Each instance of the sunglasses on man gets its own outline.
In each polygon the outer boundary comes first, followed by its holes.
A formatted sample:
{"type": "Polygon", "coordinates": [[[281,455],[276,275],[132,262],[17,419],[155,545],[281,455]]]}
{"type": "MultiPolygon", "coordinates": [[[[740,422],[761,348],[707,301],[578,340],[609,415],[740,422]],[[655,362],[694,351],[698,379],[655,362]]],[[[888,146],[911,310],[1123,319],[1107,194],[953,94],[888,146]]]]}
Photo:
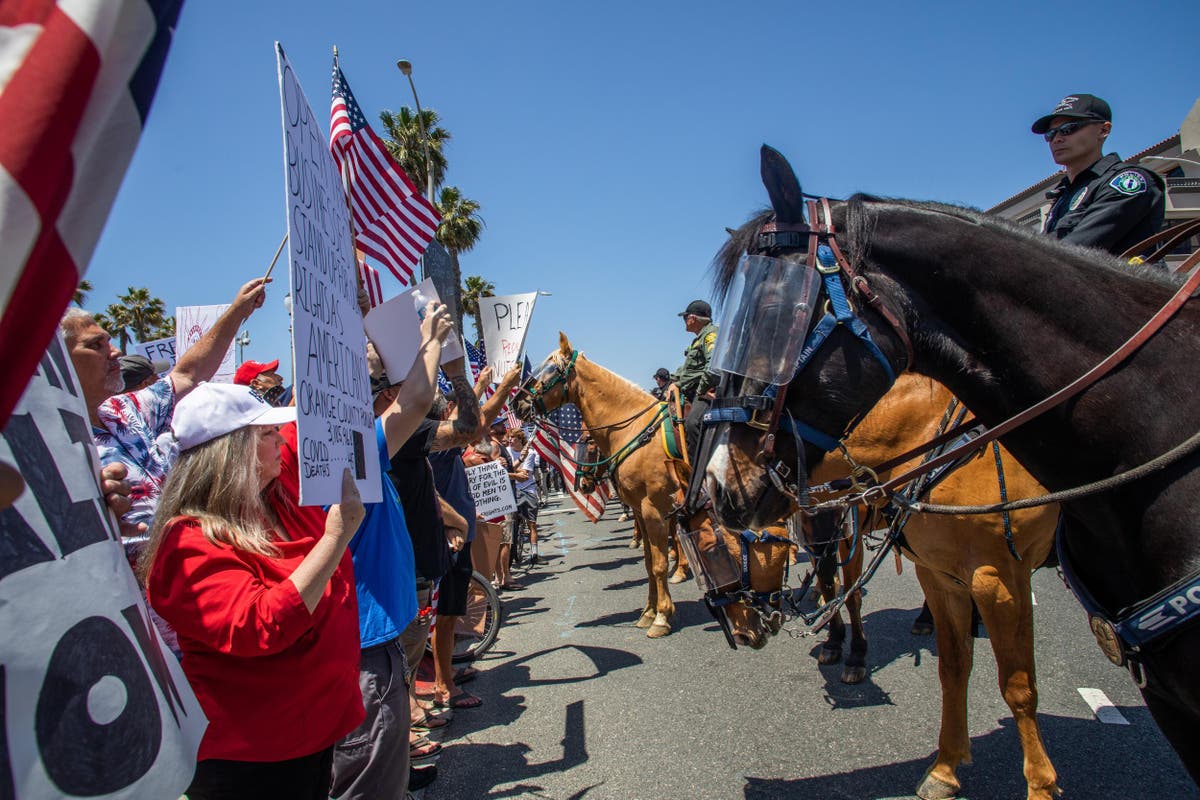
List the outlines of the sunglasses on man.
{"type": "Polygon", "coordinates": [[[1101,120],[1084,120],[1069,122],[1046,130],[1044,134],[1045,141],[1049,142],[1060,135],[1065,137],[1070,136],[1079,130],[1090,125],[1103,123],[1101,120]]]}

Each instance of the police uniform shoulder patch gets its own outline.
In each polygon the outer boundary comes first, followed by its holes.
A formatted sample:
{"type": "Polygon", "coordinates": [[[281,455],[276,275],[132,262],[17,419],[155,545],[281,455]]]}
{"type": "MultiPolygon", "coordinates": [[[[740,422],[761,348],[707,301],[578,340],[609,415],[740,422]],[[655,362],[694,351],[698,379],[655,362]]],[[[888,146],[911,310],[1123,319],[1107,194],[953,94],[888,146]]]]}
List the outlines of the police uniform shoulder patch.
{"type": "Polygon", "coordinates": [[[703,344],[705,348],[710,350],[714,346],[717,336],[717,331],[711,331],[704,337],[703,344]]]}
{"type": "Polygon", "coordinates": [[[1147,191],[1147,183],[1145,178],[1138,170],[1127,170],[1120,173],[1111,180],[1109,184],[1113,188],[1124,195],[1133,196],[1147,191]]]}

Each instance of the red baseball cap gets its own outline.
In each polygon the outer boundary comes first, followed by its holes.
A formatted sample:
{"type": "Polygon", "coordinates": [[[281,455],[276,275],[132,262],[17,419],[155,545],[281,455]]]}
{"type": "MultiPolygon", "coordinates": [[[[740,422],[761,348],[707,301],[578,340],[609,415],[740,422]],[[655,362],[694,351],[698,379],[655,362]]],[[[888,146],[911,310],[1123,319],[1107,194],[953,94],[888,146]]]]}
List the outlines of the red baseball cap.
{"type": "Polygon", "coordinates": [[[243,362],[238,368],[235,374],[234,383],[241,385],[249,385],[255,377],[265,372],[271,372],[276,371],[280,362],[277,358],[275,361],[263,363],[250,360],[243,362]]]}

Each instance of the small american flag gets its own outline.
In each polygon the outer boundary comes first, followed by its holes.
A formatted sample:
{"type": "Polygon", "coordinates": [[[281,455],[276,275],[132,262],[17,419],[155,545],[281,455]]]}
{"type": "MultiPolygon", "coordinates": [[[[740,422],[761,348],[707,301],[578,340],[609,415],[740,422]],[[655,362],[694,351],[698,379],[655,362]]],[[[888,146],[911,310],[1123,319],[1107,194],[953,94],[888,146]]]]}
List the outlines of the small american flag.
{"type": "Polygon", "coordinates": [[[370,308],[374,308],[382,303],[384,299],[379,272],[367,264],[360,250],[355,252],[358,257],[358,267],[364,288],[368,294],[370,308]]]}
{"type": "Polygon", "coordinates": [[[522,422],[516,415],[512,409],[512,401],[531,375],[532,369],[528,356],[526,356],[523,364],[521,376],[517,383],[509,392],[509,399],[504,408],[504,412],[508,421],[507,426],[510,430],[516,428],[522,427],[522,422]]]}
{"type": "Polygon", "coordinates": [[[544,460],[557,468],[562,476],[566,490],[578,507],[592,522],[596,522],[602,517],[610,495],[607,481],[601,481],[593,493],[585,494],[574,489],[577,469],[577,464],[572,455],[574,447],[567,443],[553,430],[539,427],[530,445],[544,460]]]}
{"type": "MultiPolygon", "coordinates": [[[[477,348],[468,341],[464,341],[465,350],[467,357],[468,363],[471,373],[472,382],[476,382],[482,369],[488,365],[487,358],[481,347],[477,348]]],[[[494,393],[494,389],[489,385],[484,389],[483,399],[489,399],[494,393]]]]}
{"type": "Polygon", "coordinates": [[[60,2],[40,1],[0,3],[0,159],[0,348],[5,356],[5,378],[0,384],[0,429],[4,426],[57,328],[61,316],[88,265],[146,121],[183,0],[80,0],[60,2]]]}
{"type": "Polygon", "coordinates": [[[348,175],[348,194],[359,247],[370,256],[386,266],[403,285],[412,283],[414,267],[436,233],[441,218],[430,202],[419,193],[370,126],[355,99],[335,58],[333,69],[330,144],[330,149],[344,175],[348,175]]]}

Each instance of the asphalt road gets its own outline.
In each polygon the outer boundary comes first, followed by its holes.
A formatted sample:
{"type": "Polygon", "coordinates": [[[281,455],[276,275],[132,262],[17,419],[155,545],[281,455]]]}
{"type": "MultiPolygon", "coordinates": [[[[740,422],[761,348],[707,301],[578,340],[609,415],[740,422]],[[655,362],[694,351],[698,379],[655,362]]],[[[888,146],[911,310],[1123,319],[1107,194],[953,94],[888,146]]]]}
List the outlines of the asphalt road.
{"type": "MultiPolygon", "coordinates": [[[[690,798],[810,798],[814,800],[909,798],[935,753],[940,709],[936,651],[932,637],[916,638],[908,630],[922,600],[910,563],[899,577],[887,562],[870,585],[864,604],[870,674],[858,687],[839,683],[840,666],[819,667],[814,659],[819,640],[779,635],[761,651],[729,649],[691,581],[672,588],[679,612],[674,633],[652,641],[633,625],[646,597],[641,554],[626,547],[632,524],[615,522],[619,509],[611,505],[605,520],[593,525],[562,499],[543,511],[542,524],[557,533],[541,546],[547,563],[518,578],[529,588],[504,595],[505,622],[495,649],[478,664],[483,674],[467,687],[485,701],[480,709],[459,711],[446,731],[438,781],[424,792],[424,800],[475,798],[690,798]]],[[[1088,632],[1081,609],[1053,571],[1043,570],[1034,577],[1040,725],[1066,797],[1094,800],[1141,798],[1200,798],[1197,790],[1151,719],[1126,672],[1108,664],[1088,632]],[[1098,688],[1130,724],[1102,724],[1078,691],[1098,688]]],[[[960,768],[964,798],[1025,798],[1020,748],[1010,713],[999,694],[989,640],[978,639],[968,712],[974,763],[960,768]]]]}

